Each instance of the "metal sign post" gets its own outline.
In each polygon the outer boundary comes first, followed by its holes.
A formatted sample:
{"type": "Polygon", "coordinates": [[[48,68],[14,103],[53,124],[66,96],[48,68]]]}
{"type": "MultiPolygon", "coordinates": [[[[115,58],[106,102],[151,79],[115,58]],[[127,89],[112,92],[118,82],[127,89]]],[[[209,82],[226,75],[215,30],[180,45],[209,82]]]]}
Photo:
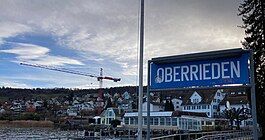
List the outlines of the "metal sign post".
{"type": "Polygon", "coordinates": [[[138,111],[138,133],[137,131],[138,136],[137,140],[142,140],[142,118],[143,120],[142,113],[143,96],[143,54],[144,48],[143,50],[144,44],[144,0],[140,0],[140,47],[139,64],[139,94],[138,111]]]}
{"type": "MultiPolygon", "coordinates": [[[[150,138],[150,91],[149,87],[150,77],[150,72],[148,72],[148,78],[147,79],[148,84],[146,85],[148,85],[147,88],[147,140],[151,139],[150,138]]],[[[148,61],[148,71],[150,70],[150,63],[152,62],[148,61]]]]}
{"type": "Polygon", "coordinates": [[[250,51],[251,55],[250,56],[250,76],[251,92],[251,109],[252,113],[253,125],[253,132],[254,140],[258,140],[258,129],[257,122],[256,107],[256,99],[255,84],[255,78],[254,71],[255,73],[254,64],[253,55],[253,51],[250,51]]]}
{"type": "MultiPolygon", "coordinates": [[[[171,90],[178,90],[199,89],[210,89],[227,88],[244,87],[251,88],[252,115],[253,121],[253,128],[254,140],[258,140],[256,109],[256,101],[255,92],[253,54],[251,50],[245,50],[241,49],[234,49],[217,51],[198,53],[183,55],[164,57],[154,58],[149,61],[148,72],[148,92],[156,91],[171,90]]],[[[148,119],[147,133],[151,132],[150,131],[150,124],[148,119]]],[[[148,108],[147,113],[151,114],[150,113],[150,108],[148,108]]],[[[150,98],[147,103],[150,104],[150,98]]]]}

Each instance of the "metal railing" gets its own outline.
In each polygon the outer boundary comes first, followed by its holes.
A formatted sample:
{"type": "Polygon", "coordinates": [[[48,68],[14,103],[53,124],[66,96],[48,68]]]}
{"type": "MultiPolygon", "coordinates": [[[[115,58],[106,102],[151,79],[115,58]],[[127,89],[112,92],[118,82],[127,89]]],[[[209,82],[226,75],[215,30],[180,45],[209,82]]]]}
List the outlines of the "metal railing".
{"type": "Polygon", "coordinates": [[[202,137],[195,140],[239,140],[237,139],[242,140],[249,140],[253,139],[253,132],[249,130],[250,131],[244,131],[229,133],[222,134],[208,135],[202,137]]]}
{"type": "Polygon", "coordinates": [[[192,133],[176,134],[164,136],[159,137],[151,138],[151,140],[222,140],[233,139],[233,140],[240,139],[244,139],[248,140],[252,138],[253,138],[253,132],[250,130],[232,130],[230,131],[220,131],[204,132],[192,133]]]}

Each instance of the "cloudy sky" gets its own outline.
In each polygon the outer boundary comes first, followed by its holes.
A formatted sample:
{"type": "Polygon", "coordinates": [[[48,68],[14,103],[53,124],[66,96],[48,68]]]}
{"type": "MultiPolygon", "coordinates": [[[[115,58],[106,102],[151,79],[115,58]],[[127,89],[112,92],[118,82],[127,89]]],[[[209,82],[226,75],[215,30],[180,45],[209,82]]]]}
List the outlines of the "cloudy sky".
{"type": "MultiPolygon", "coordinates": [[[[121,82],[115,83],[111,81],[104,81],[104,87],[130,85],[136,85],[138,82],[137,78],[138,66],[138,55],[139,49],[138,42],[139,0],[44,0],[0,0],[0,86],[27,88],[39,87],[44,88],[62,87],[73,88],[97,88],[99,85],[95,78],[86,77],[42,69],[23,66],[19,65],[20,62],[25,62],[33,64],[38,64],[70,69],[93,74],[99,74],[99,69],[104,68],[104,75],[121,78],[121,82]]],[[[240,1],[234,0],[145,0],[145,45],[144,58],[145,64],[144,68],[146,78],[146,64],[147,60],[156,57],[181,54],[241,47],[240,41],[244,39],[244,31],[236,26],[242,25],[241,18],[237,16],[237,10],[240,1]]]]}

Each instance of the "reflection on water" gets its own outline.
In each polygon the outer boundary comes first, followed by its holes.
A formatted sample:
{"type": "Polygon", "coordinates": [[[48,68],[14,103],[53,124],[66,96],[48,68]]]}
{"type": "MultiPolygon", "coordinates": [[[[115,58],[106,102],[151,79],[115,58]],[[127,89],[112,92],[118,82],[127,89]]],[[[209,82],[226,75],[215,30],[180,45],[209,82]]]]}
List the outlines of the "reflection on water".
{"type": "Polygon", "coordinates": [[[70,137],[80,137],[84,136],[84,132],[82,131],[61,131],[56,129],[50,128],[26,128],[8,127],[1,127],[0,125],[0,139],[10,139],[14,140],[33,139],[52,139],[57,138],[66,139],[70,137]]]}

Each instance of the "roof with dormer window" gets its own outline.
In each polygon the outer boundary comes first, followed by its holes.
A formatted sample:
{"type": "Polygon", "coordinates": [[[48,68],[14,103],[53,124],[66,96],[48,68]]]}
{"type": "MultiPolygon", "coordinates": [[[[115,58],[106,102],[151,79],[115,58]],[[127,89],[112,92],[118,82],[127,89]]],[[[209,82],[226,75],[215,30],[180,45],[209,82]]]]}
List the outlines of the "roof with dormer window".
{"type": "Polygon", "coordinates": [[[226,102],[229,101],[230,105],[234,105],[247,104],[249,103],[247,95],[228,95],[221,101],[220,105],[226,105],[226,102]]]}

